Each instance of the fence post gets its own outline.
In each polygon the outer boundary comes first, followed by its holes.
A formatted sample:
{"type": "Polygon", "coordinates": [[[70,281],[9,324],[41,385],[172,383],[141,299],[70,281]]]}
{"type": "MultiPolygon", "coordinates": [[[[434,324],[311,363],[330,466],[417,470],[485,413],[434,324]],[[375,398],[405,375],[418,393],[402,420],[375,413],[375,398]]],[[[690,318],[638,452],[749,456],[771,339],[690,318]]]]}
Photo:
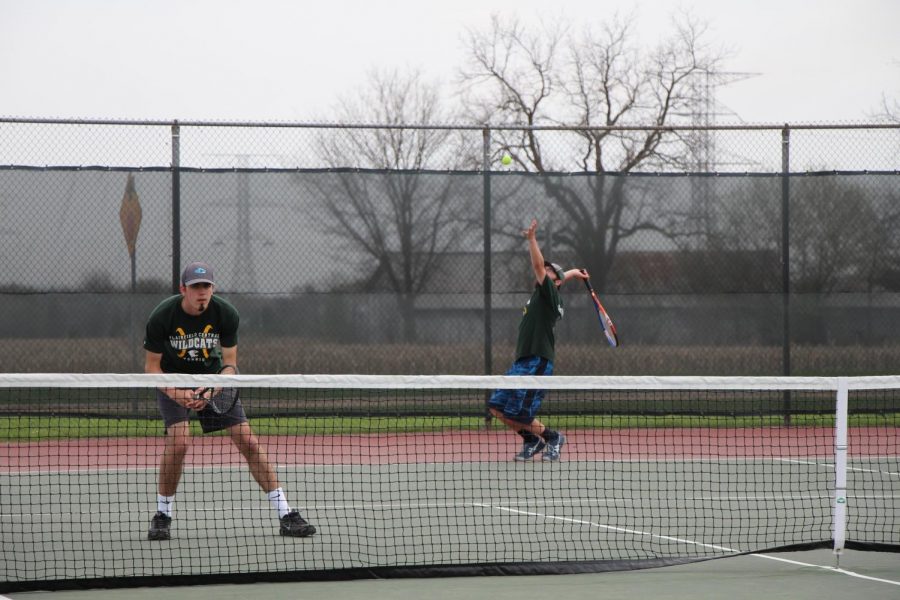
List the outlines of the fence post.
{"type": "Polygon", "coordinates": [[[180,283],[181,260],[180,251],[180,128],[177,119],[172,125],[172,199],[172,286],[174,294],[179,293],[180,283]]]}
{"type": "MultiPolygon", "coordinates": [[[[491,184],[490,157],[491,135],[490,127],[486,126],[482,131],[483,137],[483,274],[484,346],[484,371],[486,375],[492,375],[492,290],[491,229],[492,225],[491,214],[491,184]]],[[[485,415],[486,425],[491,421],[491,414],[487,407],[490,392],[485,392],[485,415]]]]}
{"type": "MultiPolygon", "coordinates": [[[[790,150],[790,127],[786,123],[782,131],[782,149],[781,210],[782,231],[781,240],[783,336],[782,347],[783,376],[791,376],[790,294],[790,150]]],[[[783,394],[784,414],[784,425],[791,425],[791,395],[789,390],[785,390],[783,394]]]]}

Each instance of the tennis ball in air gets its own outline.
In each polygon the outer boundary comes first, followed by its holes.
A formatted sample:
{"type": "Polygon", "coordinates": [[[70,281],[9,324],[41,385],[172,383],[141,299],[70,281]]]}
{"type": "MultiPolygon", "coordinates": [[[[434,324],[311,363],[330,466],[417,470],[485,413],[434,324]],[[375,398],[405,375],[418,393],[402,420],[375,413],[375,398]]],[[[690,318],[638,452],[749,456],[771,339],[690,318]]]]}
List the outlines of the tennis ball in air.
{"type": "Polygon", "coordinates": [[[504,154],[501,159],[501,163],[505,166],[507,166],[511,164],[512,160],[511,156],[508,154],[504,154]]]}

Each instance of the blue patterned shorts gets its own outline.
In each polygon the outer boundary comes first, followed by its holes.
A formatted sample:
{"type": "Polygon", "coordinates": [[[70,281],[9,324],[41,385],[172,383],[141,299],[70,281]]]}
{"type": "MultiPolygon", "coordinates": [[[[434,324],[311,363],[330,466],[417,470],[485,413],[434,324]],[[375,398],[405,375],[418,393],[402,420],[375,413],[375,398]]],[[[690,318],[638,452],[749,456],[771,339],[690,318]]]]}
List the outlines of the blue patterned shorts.
{"type": "MultiPolygon", "coordinates": [[[[529,424],[534,420],[547,390],[529,389],[496,389],[488,402],[488,406],[502,412],[506,418],[525,424],[529,424]]],[[[516,360],[506,374],[519,376],[528,375],[553,375],[553,363],[545,358],[536,356],[520,358],[516,360]]]]}

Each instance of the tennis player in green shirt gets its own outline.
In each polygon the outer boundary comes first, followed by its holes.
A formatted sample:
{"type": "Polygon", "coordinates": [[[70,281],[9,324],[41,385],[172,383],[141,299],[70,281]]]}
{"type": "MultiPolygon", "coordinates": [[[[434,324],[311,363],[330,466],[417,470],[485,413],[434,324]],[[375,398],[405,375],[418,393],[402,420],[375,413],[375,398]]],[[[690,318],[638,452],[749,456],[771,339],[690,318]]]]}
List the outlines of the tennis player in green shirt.
{"type": "MultiPolygon", "coordinates": [[[[216,374],[223,365],[237,366],[238,312],[230,303],[214,294],[215,286],[212,267],[202,262],[194,262],[186,266],[181,278],[180,293],[161,302],[152,312],[147,322],[144,346],[146,352],[145,373],[163,373],[216,374]]],[[[246,461],[253,476],[279,515],[279,532],[284,536],[306,537],[314,534],[317,530],[290,507],[271,463],[250,426],[239,399],[228,413],[221,415],[206,407],[206,400],[199,396],[203,389],[170,388],[157,389],[157,400],[166,430],[165,446],[160,462],[156,513],[152,519],[148,537],[152,540],[169,540],[176,489],[181,477],[191,435],[188,425],[191,411],[196,411],[203,433],[225,430],[246,461]]]]}
{"type": "MultiPolygon", "coordinates": [[[[558,265],[545,260],[536,239],[538,222],[534,219],[529,228],[522,232],[528,243],[531,264],[535,278],[535,286],[531,297],[524,307],[524,313],[519,325],[515,361],[505,375],[552,375],[555,356],[555,343],[554,328],[557,321],[562,318],[564,310],[559,288],[568,280],[574,278],[583,280],[588,278],[587,270],[573,269],[565,271],[558,265]]],[[[545,395],[545,390],[499,389],[493,393],[489,402],[489,409],[494,416],[520,435],[523,440],[522,450],[513,458],[518,461],[528,461],[543,451],[542,461],[558,461],[566,439],[563,434],[545,426],[536,416],[545,395]]]]}

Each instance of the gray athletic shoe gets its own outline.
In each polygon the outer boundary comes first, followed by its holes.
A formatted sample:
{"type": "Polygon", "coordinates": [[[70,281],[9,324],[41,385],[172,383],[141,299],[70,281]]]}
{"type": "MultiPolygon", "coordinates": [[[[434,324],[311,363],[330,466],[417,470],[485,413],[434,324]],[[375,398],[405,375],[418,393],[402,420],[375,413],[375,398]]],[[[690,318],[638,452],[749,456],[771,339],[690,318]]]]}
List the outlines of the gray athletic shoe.
{"type": "Polygon", "coordinates": [[[556,441],[552,443],[548,443],[542,457],[542,461],[550,461],[554,462],[560,460],[560,452],[562,447],[565,443],[567,438],[560,432],[556,441]]]}
{"type": "Polygon", "coordinates": [[[517,461],[527,461],[532,459],[537,454],[543,450],[545,446],[545,442],[540,437],[536,441],[531,443],[527,442],[524,443],[522,449],[514,458],[517,461]]]}
{"type": "Polygon", "coordinates": [[[157,512],[152,519],[151,523],[151,527],[148,533],[148,540],[170,540],[170,526],[172,521],[171,517],[162,512],[157,512]]]}

